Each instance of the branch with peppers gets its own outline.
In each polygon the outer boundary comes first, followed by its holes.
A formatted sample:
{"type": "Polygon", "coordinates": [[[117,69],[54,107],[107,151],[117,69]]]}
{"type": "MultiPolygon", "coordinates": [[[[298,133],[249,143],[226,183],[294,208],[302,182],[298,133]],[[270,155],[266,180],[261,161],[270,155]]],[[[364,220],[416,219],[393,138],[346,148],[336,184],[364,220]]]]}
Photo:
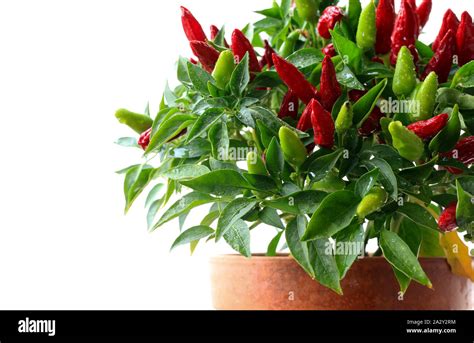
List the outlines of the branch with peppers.
{"type": "Polygon", "coordinates": [[[274,227],[275,235],[268,246],[267,255],[274,256],[284,245],[305,271],[322,284],[341,294],[341,282],[357,255],[339,257],[322,251],[332,240],[355,243],[378,239],[380,253],[392,265],[403,293],[412,280],[431,288],[431,283],[418,262],[419,256],[446,256],[455,273],[474,279],[469,254],[453,254],[452,245],[474,240],[474,77],[474,26],[469,13],[463,12],[460,22],[452,11],[447,11],[436,39],[431,45],[421,42],[420,36],[429,17],[433,2],[402,0],[397,14],[393,0],[371,1],[364,9],[358,0],[351,0],[346,8],[337,6],[337,1],[297,0],[293,6],[285,0],[259,12],[265,18],[241,30],[235,28],[227,41],[225,30],[212,24],[208,34],[189,10],[182,8],[182,25],[193,57],[181,57],[177,64],[178,87],[165,90],[157,115],[150,116],[149,106],[143,115],[122,109],[116,112],[117,119],[134,130],[139,136],[119,139],[119,144],[139,148],[145,161],[118,172],[125,175],[126,212],[142,192],[147,191],[147,224],[152,231],[175,219],[182,230],[172,247],[189,244],[192,252],[200,242],[223,240],[244,256],[251,257],[250,234],[262,224],[274,227]],[[207,214],[200,223],[189,223],[189,214],[199,206],[207,206],[207,214]]]}

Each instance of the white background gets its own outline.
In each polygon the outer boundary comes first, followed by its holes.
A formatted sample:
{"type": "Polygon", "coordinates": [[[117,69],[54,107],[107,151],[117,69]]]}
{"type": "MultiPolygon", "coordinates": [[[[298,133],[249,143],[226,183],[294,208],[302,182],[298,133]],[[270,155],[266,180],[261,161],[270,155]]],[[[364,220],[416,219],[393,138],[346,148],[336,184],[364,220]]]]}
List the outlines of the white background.
{"type": "MultiPolygon", "coordinates": [[[[271,0],[240,0],[236,1],[200,0],[155,0],[7,1],[0,1],[0,145],[2,162],[0,168],[0,309],[211,309],[207,261],[207,256],[228,250],[225,246],[199,245],[194,257],[190,257],[186,246],[169,254],[169,247],[179,231],[175,222],[151,234],[147,233],[143,201],[139,201],[127,217],[123,216],[122,176],[115,175],[114,171],[138,162],[140,152],[122,148],[112,144],[118,137],[130,135],[130,131],[116,122],[113,112],[121,107],[141,112],[149,100],[153,114],[157,108],[166,79],[174,79],[174,63],[179,55],[190,56],[188,45],[180,25],[180,4],[188,7],[207,29],[210,24],[226,25],[228,32],[260,17],[251,11],[271,6],[271,0]]],[[[444,11],[450,6],[458,15],[470,5],[471,1],[454,0],[450,1],[434,0],[434,11],[421,39],[429,42],[437,34],[444,11]]],[[[253,240],[254,252],[263,251],[273,231],[264,228],[253,240]]],[[[196,218],[190,217],[187,223],[196,223],[196,218]]]]}

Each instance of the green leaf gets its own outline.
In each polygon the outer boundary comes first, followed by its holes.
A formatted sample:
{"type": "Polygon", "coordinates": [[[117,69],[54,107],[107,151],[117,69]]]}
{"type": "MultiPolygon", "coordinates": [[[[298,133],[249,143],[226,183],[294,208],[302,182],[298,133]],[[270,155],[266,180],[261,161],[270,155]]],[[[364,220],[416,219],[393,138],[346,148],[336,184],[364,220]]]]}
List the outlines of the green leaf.
{"type": "Polygon", "coordinates": [[[378,168],[374,168],[374,169],[361,176],[357,181],[355,185],[355,193],[361,198],[365,197],[367,194],[372,188],[376,183],[380,174],[380,169],[378,168]]]}
{"type": "Polygon", "coordinates": [[[140,148],[140,147],[137,143],[137,139],[132,137],[124,137],[120,138],[114,143],[121,146],[126,147],[140,148]]]}
{"type": "Polygon", "coordinates": [[[124,186],[124,192],[126,201],[125,210],[126,214],[134,202],[143,191],[152,179],[154,175],[154,169],[149,166],[145,165],[139,165],[128,170],[125,177],[124,186]]]}
{"type": "Polygon", "coordinates": [[[277,192],[278,189],[276,184],[274,180],[268,176],[255,174],[243,173],[243,177],[247,180],[252,187],[252,188],[261,192],[268,192],[272,193],[277,192]]]}
{"type": "Polygon", "coordinates": [[[429,149],[433,152],[446,152],[451,150],[455,146],[459,139],[461,132],[461,124],[459,116],[459,110],[457,105],[455,105],[452,111],[449,119],[447,124],[431,141],[429,145],[429,149]]]}
{"type": "Polygon", "coordinates": [[[278,247],[279,242],[283,233],[283,231],[281,231],[276,234],[276,235],[271,241],[268,246],[266,256],[271,256],[269,257],[276,256],[276,251],[278,247]]]}
{"type": "Polygon", "coordinates": [[[365,90],[365,89],[362,83],[358,80],[356,76],[350,68],[350,67],[344,64],[343,65],[342,70],[338,70],[336,75],[337,77],[337,81],[342,85],[350,89],[365,90]]]}
{"type": "Polygon", "coordinates": [[[197,137],[201,136],[205,132],[216,122],[222,117],[224,113],[224,109],[220,108],[209,108],[201,115],[198,118],[188,133],[186,142],[188,143],[197,137]]]}
{"type": "Polygon", "coordinates": [[[146,209],[148,207],[159,198],[160,193],[164,186],[164,184],[159,183],[152,188],[148,194],[147,198],[146,199],[145,205],[146,209]]]}
{"type": "Polygon", "coordinates": [[[179,57],[177,69],[177,79],[183,84],[189,86],[193,85],[189,76],[187,64],[190,62],[186,59],[187,58],[179,57]]]}
{"type": "Polygon", "coordinates": [[[438,227],[435,219],[427,209],[417,204],[405,202],[403,206],[399,207],[397,211],[402,215],[410,219],[419,225],[432,230],[438,231],[438,227]]]}
{"type": "Polygon", "coordinates": [[[309,223],[303,238],[304,241],[313,240],[321,238],[328,238],[347,227],[350,224],[356,213],[356,210],[360,200],[353,192],[344,190],[335,192],[327,196],[322,202],[313,215],[309,223]]]}
{"type": "Polygon", "coordinates": [[[256,205],[256,201],[250,199],[244,198],[237,198],[228,204],[224,209],[221,214],[219,218],[217,227],[216,232],[216,241],[218,241],[237,221],[243,217],[253,209],[256,205]]]}
{"type": "Polygon", "coordinates": [[[285,212],[298,215],[299,214],[310,214],[314,213],[320,204],[327,195],[327,193],[319,191],[308,190],[306,191],[301,191],[287,196],[272,200],[267,200],[262,203],[264,206],[268,206],[275,209],[285,212]]]}
{"type": "Polygon", "coordinates": [[[343,59],[344,63],[350,66],[356,73],[360,70],[363,53],[362,49],[361,49],[353,42],[342,35],[333,30],[330,30],[334,46],[337,52],[343,59]]]}
{"type": "Polygon", "coordinates": [[[298,264],[314,279],[314,273],[309,257],[308,243],[300,241],[302,237],[307,224],[306,218],[303,216],[299,216],[294,219],[290,221],[286,228],[285,233],[286,241],[291,254],[298,264]]]}
{"type": "Polygon", "coordinates": [[[452,80],[451,84],[451,88],[459,87],[464,88],[470,88],[474,87],[474,61],[470,61],[470,62],[464,65],[460,68],[458,70],[455,74],[452,80]]]}
{"type": "Polygon", "coordinates": [[[153,201],[149,207],[147,214],[147,227],[149,230],[152,226],[156,216],[159,210],[162,206],[164,202],[165,198],[163,196],[163,198],[153,201]]]}
{"type": "Polygon", "coordinates": [[[311,178],[313,182],[319,181],[325,178],[330,170],[332,170],[342,155],[344,151],[340,149],[334,152],[320,157],[316,159],[310,164],[308,168],[308,172],[311,173],[311,178]]]}
{"type": "Polygon", "coordinates": [[[189,229],[181,233],[178,237],[174,242],[170,250],[173,250],[175,247],[193,242],[205,238],[214,233],[213,229],[207,226],[199,225],[201,226],[196,226],[189,229]]]}
{"type": "Polygon", "coordinates": [[[310,259],[314,272],[316,280],[321,284],[331,289],[340,295],[343,294],[340,283],[340,276],[334,255],[332,253],[332,246],[329,239],[319,239],[309,242],[309,251],[310,259]]]}
{"type": "Polygon", "coordinates": [[[456,221],[459,227],[470,232],[474,231],[474,194],[473,190],[474,186],[474,177],[467,178],[459,179],[456,182],[457,194],[458,202],[456,212],[456,221]],[[468,179],[471,186],[471,189],[466,188],[468,179]],[[469,191],[473,193],[467,192],[469,191]]]}
{"type": "Polygon", "coordinates": [[[187,62],[187,67],[189,78],[195,89],[202,94],[207,95],[209,94],[208,83],[214,83],[212,76],[200,67],[189,62],[187,62]]]}
{"type": "Polygon", "coordinates": [[[240,97],[243,93],[247,86],[250,80],[249,69],[249,57],[247,52],[244,57],[236,67],[233,72],[230,79],[229,86],[231,91],[234,96],[240,97]]]}
{"type": "Polygon", "coordinates": [[[173,219],[178,217],[184,213],[188,212],[192,209],[199,206],[212,202],[217,200],[206,193],[193,192],[185,195],[171,206],[162,216],[157,223],[153,226],[152,231],[158,228],[173,219]]]}
{"type": "Polygon", "coordinates": [[[348,11],[348,17],[349,25],[351,29],[354,36],[354,38],[357,31],[357,30],[359,19],[362,9],[361,5],[360,0],[349,0],[348,11]]]}
{"type": "Polygon", "coordinates": [[[146,154],[157,149],[161,148],[166,142],[175,137],[183,130],[189,126],[194,120],[194,115],[178,113],[169,118],[161,124],[157,130],[152,136],[148,147],[145,152],[146,154]]]}
{"type": "Polygon", "coordinates": [[[271,131],[277,136],[281,126],[285,126],[297,133],[300,138],[309,136],[307,134],[297,130],[293,127],[284,121],[280,119],[271,111],[266,108],[257,106],[250,108],[246,109],[251,116],[255,122],[259,120],[271,131]]]}
{"type": "Polygon", "coordinates": [[[225,241],[235,250],[247,258],[251,258],[250,243],[250,232],[248,227],[246,223],[242,220],[237,220],[227,231],[224,235],[225,241]]]}
{"type": "Polygon", "coordinates": [[[176,147],[172,147],[168,152],[169,157],[182,159],[183,158],[189,159],[198,158],[202,157],[202,156],[210,154],[211,150],[211,146],[209,142],[205,139],[197,138],[187,145],[176,147]]]}
{"type": "Polygon", "coordinates": [[[190,179],[204,175],[211,171],[204,165],[187,164],[185,165],[181,165],[168,170],[163,173],[162,176],[166,177],[173,180],[180,180],[190,179]]]}
{"type": "Polygon", "coordinates": [[[324,56],[319,49],[311,48],[307,48],[296,51],[288,57],[287,60],[294,65],[299,69],[302,69],[310,67],[314,67],[318,64],[322,62],[324,56]]]}
{"type": "MultiPolygon", "coordinates": [[[[418,256],[421,244],[422,238],[420,229],[416,223],[407,218],[403,218],[401,222],[398,234],[401,239],[408,245],[412,253],[416,256],[418,256]]],[[[394,267],[392,267],[398,282],[399,282],[401,292],[404,294],[408,288],[411,282],[411,278],[410,278],[394,267]]]]}
{"type": "Polygon", "coordinates": [[[364,239],[365,237],[363,226],[357,223],[348,227],[336,234],[334,238],[336,243],[335,258],[338,269],[340,274],[340,278],[343,279],[346,275],[347,272],[355,261],[363,252],[364,239]],[[343,243],[339,245],[338,243],[343,243]]]}
{"type": "Polygon", "coordinates": [[[377,85],[372,88],[354,104],[353,108],[354,122],[359,129],[370,115],[375,107],[378,100],[382,94],[386,87],[388,81],[385,79],[376,84],[377,85]]]}
{"type": "Polygon", "coordinates": [[[430,59],[433,57],[434,53],[430,46],[429,46],[418,40],[417,39],[415,46],[417,50],[422,58],[430,59]]]}
{"type": "Polygon", "coordinates": [[[460,110],[470,110],[474,109],[474,96],[467,93],[462,92],[456,89],[450,88],[440,88],[437,93],[437,98],[436,100],[439,104],[439,108],[445,108],[449,106],[453,107],[456,103],[458,105],[460,110]]]}
{"type": "Polygon", "coordinates": [[[209,129],[208,138],[211,144],[212,150],[212,156],[218,160],[222,159],[225,154],[226,156],[229,149],[229,139],[227,126],[225,122],[221,121],[216,123],[209,129]]]}
{"type": "Polygon", "coordinates": [[[209,194],[214,194],[220,196],[234,196],[240,193],[242,189],[248,189],[255,190],[242,175],[236,171],[232,170],[217,170],[191,180],[185,181],[180,181],[181,184],[197,191],[209,194]]]}
{"type": "Polygon", "coordinates": [[[266,153],[266,165],[268,170],[273,177],[278,179],[283,171],[285,162],[283,153],[277,140],[275,137],[273,137],[269,146],[266,153]]]}
{"type": "Polygon", "coordinates": [[[404,169],[400,171],[399,175],[407,180],[412,181],[416,183],[421,184],[428,179],[434,170],[434,168],[438,160],[436,155],[432,160],[422,165],[404,169]]]}
{"type": "Polygon", "coordinates": [[[396,233],[386,230],[382,230],[380,238],[380,246],[387,261],[395,268],[410,278],[431,289],[432,285],[418,261],[417,257],[413,253],[410,248],[396,233]]]}
{"type": "Polygon", "coordinates": [[[263,223],[283,230],[285,227],[282,222],[280,218],[280,217],[275,209],[270,207],[266,207],[260,212],[259,213],[259,218],[263,223]]]}
{"type": "Polygon", "coordinates": [[[393,171],[391,166],[385,160],[378,158],[373,158],[372,160],[363,162],[368,167],[368,171],[375,168],[379,168],[380,174],[379,179],[384,188],[390,195],[394,200],[398,200],[398,186],[397,179],[393,171]]]}

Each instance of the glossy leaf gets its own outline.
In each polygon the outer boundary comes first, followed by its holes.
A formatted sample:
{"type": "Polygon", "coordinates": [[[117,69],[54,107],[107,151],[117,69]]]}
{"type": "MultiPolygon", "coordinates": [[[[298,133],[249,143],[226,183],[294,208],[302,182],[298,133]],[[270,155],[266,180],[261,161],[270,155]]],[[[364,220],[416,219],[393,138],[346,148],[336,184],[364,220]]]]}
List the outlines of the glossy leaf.
{"type": "Polygon", "coordinates": [[[220,120],[224,113],[224,110],[221,108],[211,108],[206,110],[203,114],[198,117],[191,128],[188,133],[186,142],[188,143],[208,130],[216,121],[220,120]]]}
{"type": "Polygon", "coordinates": [[[283,171],[285,162],[283,153],[277,140],[274,136],[266,152],[266,165],[268,170],[272,176],[276,178],[280,178],[281,174],[283,171]]]}
{"type": "Polygon", "coordinates": [[[315,182],[322,180],[326,176],[329,171],[333,169],[341,157],[344,151],[340,149],[334,152],[320,157],[315,160],[309,165],[308,170],[311,174],[312,181],[315,182]]]}
{"type": "Polygon", "coordinates": [[[250,232],[248,227],[246,223],[242,220],[238,220],[233,223],[224,235],[224,239],[231,247],[242,255],[246,257],[251,257],[250,244],[250,232]]]}
{"type": "Polygon", "coordinates": [[[193,179],[185,181],[180,181],[181,184],[187,187],[203,193],[212,194],[220,196],[232,196],[239,193],[244,189],[254,189],[241,174],[233,170],[217,170],[193,179]]]}
{"type": "Polygon", "coordinates": [[[371,170],[362,176],[358,179],[355,185],[355,193],[361,198],[363,198],[372,188],[376,183],[378,179],[380,172],[381,171],[377,168],[373,168],[375,169],[371,170]]]}
{"type": "Polygon", "coordinates": [[[244,198],[237,198],[228,204],[224,209],[221,214],[219,218],[217,227],[216,232],[216,241],[218,241],[237,221],[243,217],[248,213],[255,207],[256,203],[255,201],[250,199],[244,198]]]}
{"type": "Polygon", "coordinates": [[[419,225],[424,227],[430,229],[438,231],[438,227],[435,219],[429,211],[425,208],[417,204],[406,202],[405,201],[404,205],[399,207],[397,211],[402,215],[410,219],[419,225]]]}
{"type": "Polygon", "coordinates": [[[344,229],[350,224],[356,213],[356,210],[360,200],[352,191],[338,191],[327,196],[322,202],[313,215],[302,239],[305,241],[318,239],[319,238],[328,238],[340,231],[344,229]]]}
{"type": "Polygon", "coordinates": [[[432,284],[426,275],[418,261],[417,257],[413,253],[410,248],[396,233],[386,230],[382,230],[380,238],[380,246],[383,252],[384,256],[391,265],[405,275],[425,286],[431,288],[432,284]]]}
{"type": "Polygon", "coordinates": [[[213,229],[207,226],[199,225],[201,226],[196,226],[189,229],[181,233],[174,242],[170,250],[172,250],[178,246],[190,243],[205,238],[214,233],[213,229]]]}
{"type": "Polygon", "coordinates": [[[452,111],[449,119],[447,124],[431,141],[429,145],[429,149],[433,152],[443,152],[450,151],[455,146],[459,139],[461,132],[461,122],[460,122],[458,106],[456,104],[452,111]]]}
{"type": "Polygon", "coordinates": [[[334,255],[332,253],[332,247],[331,242],[326,238],[314,240],[308,243],[308,246],[311,264],[313,268],[316,280],[321,284],[331,289],[341,296],[343,292],[340,283],[340,275],[334,255]]]}
{"type": "Polygon", "coordinates": [[[364,162],[365,165],[367,165],[369,170],[374,168],[378,168],[380,172],[379,179],[384,188],[390,195],[394,200],[398,200],[398,186],[397,179],[393,171],[391,166],[385,160],[378,158],[373,158],[372,160],[364,162]]]}
{"type": "Polygon", "coordinates": [[[157,223],[153,226],[152,230],[154,230],[173,219],[178,217],[196,207],[209,203],[216,201],[215,198],[207,194],[196,192],[191,193],[187,194],[173,204],[162,216],[157,223]]]}
{"type": "Polygon", "coordinates": [[[313,268],[311,264],[309,256],[308,243],[306,242],[302,242],[301,239],[305,230],[307,223],[305,216],[299,216],[294,219],[290,221],[286,228],[285,233],[286,241],[291,254],[296,261],[308,274],[314,278],[314,273],[313,268]]]}
{"type": "Polygon", "coordinates": [[[263,205],[268,206],[272,208],[293,214],[299,215],[300,214],[310,214],[314,213],[319,205],[327,195],[327,193],[319,191],[308,190],[306,191],[302,191],[283,197],[272,200],[267,200],[263,202],[263,205]]]}
{"type": "Polygon", "coordinates": [[[335,258],[338,269],[340,274],[340,278],[343,279],[346,275],[347,272],[355,261],[363,252],[363,248],[365,235],[364,233],[363,226],[357,223],[348,227],[336,234],[334,238],[336,242],[335,258]],[[343,248],[339,248],[337,244],[339,242],[343,248]]]}
{"type": "Polygon", "coordinates": [[[359,129],[372,112],[375,107],[378,100],[382,94],[386,87],[387,83],[387,79],[382,80],[377,85],[372,88],[354,104],[353,109],[354,122],[359,129]]]}
{"type": "Polygon", "coordinates": [[[249,69],[249,57],[247,52],[240,62],[236,67],[233,72],[230,79],[229,86],[231,91],[234,96],[240,97],[246,88],[250,80],[249,69]]]}

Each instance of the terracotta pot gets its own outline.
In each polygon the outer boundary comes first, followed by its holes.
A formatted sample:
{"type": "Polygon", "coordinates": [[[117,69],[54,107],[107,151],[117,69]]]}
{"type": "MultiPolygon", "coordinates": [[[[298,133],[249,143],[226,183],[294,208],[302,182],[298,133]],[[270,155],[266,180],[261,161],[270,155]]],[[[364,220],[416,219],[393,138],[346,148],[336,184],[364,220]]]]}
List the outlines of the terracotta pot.
{"type": "Polygon", "coordinates": [[[276,257],[255,256],[250,259],[235,255],[214,256],[211,260],[211,273],[213,304],[216,309],[225,310],[389,310],[393,309],[408,310],[462,310],[474,308],[473,284],[468,279],[452,274],[446,260],[442,258],[421,258],[421,264],[434,286],[433,291],[413,281],[403,299],[399,298],[399,288],[391,267],[386,260],[380,257],[365,258],[356,261],[342,282],[344,295],[340,296],[311,279],[291,257],[284,255],[276,257]]]}

